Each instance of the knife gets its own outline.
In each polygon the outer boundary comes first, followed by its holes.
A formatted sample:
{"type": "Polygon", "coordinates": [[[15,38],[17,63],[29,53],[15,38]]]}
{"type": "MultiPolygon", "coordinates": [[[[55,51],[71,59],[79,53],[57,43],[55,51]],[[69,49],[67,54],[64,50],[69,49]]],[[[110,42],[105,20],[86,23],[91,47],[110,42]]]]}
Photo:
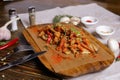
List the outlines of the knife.
{"type": "Polygon", "coordinates": [[[37,57],[39,55],[41,55],[47,51],[42,51],[37,53],[31,54],[28,55],[13,61],[1,66],[0,67],[0,71],[2,71],[6,69],[10,68],[14,66],[16,66],[23,63],[33,59],[37,57]]]}

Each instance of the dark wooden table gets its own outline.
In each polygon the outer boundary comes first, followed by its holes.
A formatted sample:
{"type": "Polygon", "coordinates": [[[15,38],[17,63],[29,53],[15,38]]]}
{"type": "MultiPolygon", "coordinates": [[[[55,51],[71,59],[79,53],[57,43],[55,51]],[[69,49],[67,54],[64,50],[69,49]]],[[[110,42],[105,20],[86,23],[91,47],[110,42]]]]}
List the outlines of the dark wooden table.
{"type": "MultiPolygon", "coordinates": [[[[7,1],[6,2],[0,1],[0,26],[4,25],[9,19],[8,10],[11,8],[16,8],[18,14],[21,13],[25,13],[29,11],[27,10],[29,6],[34,6],[36,7],[36,11],[39,11],[54,8],[60,6],[58,7],[63,7],[73,5],[86,4],[90,3],[95,2],[107,9],[115,13],[116,14],[120,15],[120,1],[118,0],[68,0],[70,1],[66,0],[15,0],[11,2],[7,1]]],[[[23,64],[18,66],[15,66],[11,68],[0,72],[0,80],[51,80],[62,79],[61,77],[47,70],[37,58],[34,59],[23,64]]],[[[22,29],[22,25],[20,21],[18,23],[20,29],[19,30],[19,31],[12,33],[12,38],[17,37],[21,38],[20,39],[19,43],[20,45],[25,44],[29,45],[26,41],[21,33],[22,29]]],[[[4,61],[8,62],[28,54],[33,52],[25,52],[27,53],[22,53],[14,55],[4,61]]],[[[0,65],[1,64],[5,62],[0,61],[0,65]]]]}

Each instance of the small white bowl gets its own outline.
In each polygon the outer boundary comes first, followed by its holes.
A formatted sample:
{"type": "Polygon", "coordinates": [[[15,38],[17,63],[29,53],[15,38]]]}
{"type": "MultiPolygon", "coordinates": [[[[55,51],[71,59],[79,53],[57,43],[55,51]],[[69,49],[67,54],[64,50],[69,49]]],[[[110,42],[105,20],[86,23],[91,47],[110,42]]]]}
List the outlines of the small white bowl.
{"type": "Polygon", "coordinates": [[[108,37],[114,34],[115,31],[112,27],[103,25],[101,26],[96,27],[96,32],[102,39],[103,37],[103,39],[108,37]]]}
{"type": "Polygon", "coordinates": [[[98,19],[94,17],[90,16],[86,16],[81,18],[81,22],[87,27],[92,27],[94,25],[98,23],[98,19]]]}

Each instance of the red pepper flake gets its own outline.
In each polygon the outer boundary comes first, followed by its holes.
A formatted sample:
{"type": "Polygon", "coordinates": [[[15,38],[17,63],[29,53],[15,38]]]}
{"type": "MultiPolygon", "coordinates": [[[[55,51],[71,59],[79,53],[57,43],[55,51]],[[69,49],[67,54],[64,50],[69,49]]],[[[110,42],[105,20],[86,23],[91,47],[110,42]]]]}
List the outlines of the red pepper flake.
{"type": "Polygon", "coordinates": [[[59,54],[54,54],[56,55],[51,56],[51,60],[52,59],[54,64],[57,64],[63,61],[63,59],[73,60],[72,59],[71,57],[65,57],[59,54]]]}
{"type": "Polygon", "coordinates": [[[61,55],[57,54],[56,54],[51,57],[53,60],[54,64],[56,64],[60,63],[63,59],[61,55]]]}
{"type": "Polygon", "coordinates": [[[49,44],[52,39],[51,35],[48,35],[47,43],[49,44]]]}
{"type": "Polygon", "coordinates": [[[92,53],[89,54],[89,55],[94,58],[95,58],[97,57],[98,56],[92,53]]]}
{"type": "Polygon", "coordinates": [[[77,58],[83,55],[81,54],[76,53],[75,56],[75,58],[77,58]]]}
{"type": "Polygon", "coordinates": [[[30,30],[33,30],[31,31],[35,33],[38,32],[38,28],[36,27],[31,27],[30,30]]]}
{"type": "Polygon", "coordinates": [[[89,20],[87,20],[85,21],[91,23],[93,21],[89,20]]]}

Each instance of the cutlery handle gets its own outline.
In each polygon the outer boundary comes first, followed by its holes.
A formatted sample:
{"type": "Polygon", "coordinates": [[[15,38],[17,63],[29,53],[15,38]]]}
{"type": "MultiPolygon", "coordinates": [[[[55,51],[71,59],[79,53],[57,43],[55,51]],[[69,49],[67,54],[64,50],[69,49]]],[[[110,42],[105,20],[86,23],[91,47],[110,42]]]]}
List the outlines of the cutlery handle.
{"type": "Polygon", "coordinates": [[[33,51],[33,48],[31,46],[27,45],[21,45],[17,46],[15,49],[14,47],[14,52],[15,54],[18,53],[22,52],[33,51]]]}
{"type": "MultiPolygon", "coordinates": [[[[20,45],[16,47],[12,50],[14,51],[9,53],[11,54],[7,54],[3,57],[0,57],[1,60],[11,57],[13,54],[17,54],[23,52],[25,52],[29,51],[34,52],[32,47],[28,45],[20,45]]],[[[14,42],[16,40],[15,38],[14,42]]],[[[0,49],[1,49],[1,48],[0,47],[0,49]]]]}

